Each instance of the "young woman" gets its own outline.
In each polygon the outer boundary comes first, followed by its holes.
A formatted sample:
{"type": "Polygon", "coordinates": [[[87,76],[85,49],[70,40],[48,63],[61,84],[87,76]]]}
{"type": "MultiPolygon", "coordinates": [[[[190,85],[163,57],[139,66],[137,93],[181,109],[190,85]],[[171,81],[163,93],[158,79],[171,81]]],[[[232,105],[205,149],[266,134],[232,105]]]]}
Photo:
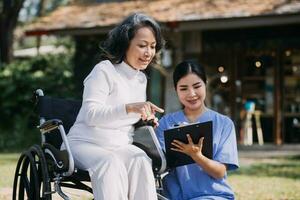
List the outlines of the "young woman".
{"type": "Polygon", "coordinates": [[[167,196],[172,200],[177,200],[230,199],[234,199],[234,194],[226,180],[226,171],[238,168],[238,159],[236,139],[235,128],[231,119],[210,109],[205,106],[206,90],[206,75],[203,67],[195,62],[189,61],[184,61],[176,66],[173,76],[174,84],[179,100],[183,106],[183,110],[168,114],[162,117],[156,130],[157,135],[163,148],[164,146],[164,131],[174,127],[174,125],[209,121],[213,121],[213,160],[204,156],[201,151],[203,142],[206,138],[200,138],[199,142],[194,144],[189,135],[187,135],[188,142],[187,144],[174,140],[172,144],[175,147],[171,149],[186,154],[196,162],[193,164],[181,166],[171,170],[163,179],[164,189],[167,196]]]}
{"type": "Polygon", "coordinates": [[[162,48],[163,42],[159,25],[151,18],[143,14],[137,13],[127,18],[117,26],[109,33],[108,38],[101,47],[103,51],[102,57],[105,58],[94,67],[91,73],[85,78],[84,82],[83,103],[75,123],[70,130],[68,138],[73,156],[77,167],[84,170],[88,170],[91,178],[92,186],[95,200],[152,200],[157,199],[156,194],[155,185],[150,158],[143,151],[132,144],[133,124],[142,119],[144,120],[155,119],[154,113],[164,111],[150,102],[146,102],[146,88],[147,80],[145,74],[141,71],[146,69],[151,62],[155,60],[156,53],[162,48]]]}

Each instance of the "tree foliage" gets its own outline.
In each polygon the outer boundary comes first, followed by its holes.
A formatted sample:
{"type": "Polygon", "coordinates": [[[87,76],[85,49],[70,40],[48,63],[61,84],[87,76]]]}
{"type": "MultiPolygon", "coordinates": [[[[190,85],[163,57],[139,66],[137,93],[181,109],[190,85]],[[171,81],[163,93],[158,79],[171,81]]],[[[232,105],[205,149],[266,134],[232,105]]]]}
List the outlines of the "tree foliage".
{"type": "Polygon", "coordinates": [[[38,125],[38,118],[34,111],[33,93],[37,88],[42,88],[47,95],[68,98],[76,96],[74,93],[74,85],[72,80],[73,76],[70,54],[62,54],[60,55],[53,55],[41,56],[25,61],[15,61],[1,69],[0,70],[0,100],[1,104],[0,111],[0,151],[17,148],[20,149],[24,148],[38,142],[39,134],[35,127],[38,125]]]}
{"type": "Polygon", "coordinates": [[[0,7],[1,11],[0,16],[0,42],[1,40],[0,49],[1,53],[0,60],[0,66],[5,63],[7,64],[11,62],[13,58],[13,42],[14,38],[13,36],[14,30],[18,24],[18,22],[24,23],[29,22],[35,18],[42,16],[52,11],[58,7],[67,4],[70,0],[2,0],[0,3],[0,7]]]}

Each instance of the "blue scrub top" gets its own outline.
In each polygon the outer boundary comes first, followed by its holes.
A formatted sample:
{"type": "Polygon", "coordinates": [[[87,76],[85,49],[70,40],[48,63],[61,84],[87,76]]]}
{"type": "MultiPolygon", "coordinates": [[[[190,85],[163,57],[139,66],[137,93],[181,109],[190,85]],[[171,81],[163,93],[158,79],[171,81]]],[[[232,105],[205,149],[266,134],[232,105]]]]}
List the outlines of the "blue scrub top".
{"type": "MultiPolygon", "coordinates": [[[[167,196],[172,200],[197,200],[212,199],[216,200],[221,199],[234,199],[234,193],[226,181],[227,175],[220,179],[216,179],[208,175],[198,164],[194,163],[189,165],[181,166],[171,170],[163,179],[164,190],[167,196]]],[[[197,120],[197,122],[213,121],[213,160],[226,164],[228,170],[233,170],[239,168],[235,128],[231,119],[226,116],[209,109],[207,109],[197,120]]],[[[159,126],[155,130],[160,143],[163,148],[165,148],[164,141],[164,130],[172,128],[176,125],[189,123],[182,109],[176,112],[168,114],[162,117],[159,122],[159,126]]]]}

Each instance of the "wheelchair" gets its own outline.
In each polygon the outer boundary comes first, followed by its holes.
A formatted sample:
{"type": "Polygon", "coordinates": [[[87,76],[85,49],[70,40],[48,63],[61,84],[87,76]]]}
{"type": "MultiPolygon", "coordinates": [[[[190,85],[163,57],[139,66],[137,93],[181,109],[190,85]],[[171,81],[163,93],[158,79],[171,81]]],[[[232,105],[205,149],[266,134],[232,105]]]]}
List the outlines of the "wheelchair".
{"type": "MultiPolygon", "coordinates": [[[[90,178],[88,172],[80,169],[76,168],[66,135],[71,127],[74,123],[81,106],[82,101],[74,100],[62,99],[44,96],[43,90],[39,89],[34,92],[35,105],[40,121],[37,127],[41,133],[41,145],[35,144],[28,149],[22,152],[17,163],[14,179],[12,200],[20,200],[27,199],[34,200],[38,199],[51,200],[54,193],[57,193],[62,199],[66,200],[70,199],[65,192],[61,188],[69,188],[83,190],[92,194],[94,190],[89,186],[90,178]],[[60,147],[63,142],[66,148],[66,150],[60,150],[60,147]]],[[[152,166],[155,179],[158,199],[163,200],[169,200],[163,194],[161,176],[166,170],[167,165],[165,157],[157,139],[152,126],[141,121],[135,125],[135,130],[133,144],[145,151],[152,160],[152,166]]]]}

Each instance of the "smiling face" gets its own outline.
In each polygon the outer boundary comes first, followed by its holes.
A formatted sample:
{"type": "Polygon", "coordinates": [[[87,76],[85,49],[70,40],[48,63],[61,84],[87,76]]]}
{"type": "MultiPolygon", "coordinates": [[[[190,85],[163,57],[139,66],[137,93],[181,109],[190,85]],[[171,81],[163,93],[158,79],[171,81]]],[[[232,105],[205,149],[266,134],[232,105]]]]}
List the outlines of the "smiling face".
{"type": "Polygon", "coordinates": [[[149,64],[152,60],[155,55],[156,51],[155,46],[156,46],[156,42],[155,37],[153,31],[150,27],[142,27],[137,30],[134,37],[130,42],[129,46],[126,52],[125,60],[124,61],[129,65],[135,69],[138,70],[142,70],[146,69],[149,64]]]}
{"type": "Polygon", "coordinates": [[[178,95],[179,101],[184,105],[184,109],[186,113],[195,112],[202,112],[205,108],[204,99],[205,101],[206,95],[206,86],[202,79],[194,73],[190,73],[185,76],[181,78],[178,82],[176,87],[176,91],[178,95]]]}

